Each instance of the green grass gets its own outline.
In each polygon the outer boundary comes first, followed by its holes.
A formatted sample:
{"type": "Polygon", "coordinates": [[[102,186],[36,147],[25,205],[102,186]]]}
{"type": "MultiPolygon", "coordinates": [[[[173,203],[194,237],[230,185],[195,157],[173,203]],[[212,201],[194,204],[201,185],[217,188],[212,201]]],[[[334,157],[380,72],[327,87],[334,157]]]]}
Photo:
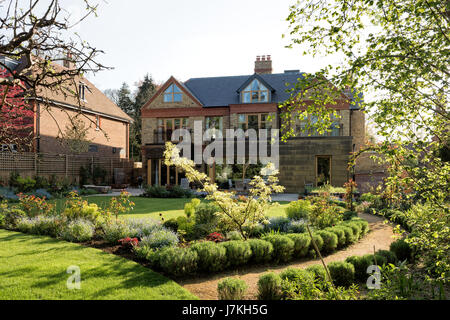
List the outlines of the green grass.
{"type": "Polygon", "coordinates": [[[197,299],[196,297],[173,281],[134,262],[99,250],[42,236],[36,236],[2,230],[0,230],[0,300],[7,299],[44,299],[48,300],[61,299],[87,299],[91,300],[104,299],[197,299]],[[70,275],[66,273],[67,268],[72,265],[79,266],[81,271],[81,290],[69,290],[66,285],[67,280],[70,275]]]}
{"type": "MultiPolygon", "coordinates": [[[[141,197],[129,197],[135,204],[134,209],[123,217],[136,218],[149,218],[160,219],[159,214],[162,213],[165,220],[178,217],[184,214],[184,205],[191,200],[183,198],[174,199],[147,198],[141,197]]],[[[95,203],[103,208],[107,207],[111,197],[107,196],[92,196],[88,197],[82,197],[90,203],[95,203]]],[[[287,206],[289,202],[280,202],[279,206],[272,207],[269,211],[267,215],[271,217],[274,216],[284,216],[285,214],[284,210],[287,206]]],[[[62,208],[66,199],[59,199],[54,201],[57,207],[58,208],[62,208]]]]}

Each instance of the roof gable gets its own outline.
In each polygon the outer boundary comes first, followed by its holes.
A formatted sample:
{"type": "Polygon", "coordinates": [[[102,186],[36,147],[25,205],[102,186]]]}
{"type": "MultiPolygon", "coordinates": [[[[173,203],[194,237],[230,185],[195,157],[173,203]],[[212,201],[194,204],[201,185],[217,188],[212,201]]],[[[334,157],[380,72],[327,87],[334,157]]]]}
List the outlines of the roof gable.
{"type": "Polygon", "coordinates": [[[269,90],[272,92],[277,91],[264,80],[260,75],[255,73],[255,74],[249,77],[237,90],[238,94],[239,93],[244,90],[247,86],[251,84],[253,80],[257,80],[261,83],[269,90]]]}
{"type": "Polygon", "coordinates": [[[156,98],[160,96],[173,84],[174,84],[186,95],[196,104],[200,106],[203,106],[202,102],[196,97],[192,91],[181,82],[176,79],[175,77],[171,76],[157,91],[144,105],[141,109],[145,109],[149,107],[155,100],[156,98]]]}

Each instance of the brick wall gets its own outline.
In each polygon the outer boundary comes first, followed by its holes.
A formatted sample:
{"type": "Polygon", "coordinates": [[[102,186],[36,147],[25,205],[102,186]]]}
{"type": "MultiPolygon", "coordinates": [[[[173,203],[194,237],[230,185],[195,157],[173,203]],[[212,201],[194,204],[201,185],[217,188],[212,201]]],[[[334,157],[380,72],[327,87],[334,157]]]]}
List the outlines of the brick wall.
{"type": "MultiPolygon", "coordinates": [[[[105,157],[116,157],[128,158],[128,123],[104,117],[100,117],[100,126],[102,130],[96,130],[96,115],[86,115],[78,117],[83,120],[88,131],[88,139],[93,142],[89,143],[98,146],[98,151],[89,153],[93,155],[101,155],[105,157]],[[117,153],[113,153],[113,148],[117,149],[117,153]],[[119,154],[119,148],[123,151],[119,154]]],[[[77,113],[73,110],[54,107],[40,106],[40,152],[47,153],[68,153],[69,151],[56,140],[59,130],[65,131],[67,126],[70,122],[70,118],[74,117],[77,113]]]]}

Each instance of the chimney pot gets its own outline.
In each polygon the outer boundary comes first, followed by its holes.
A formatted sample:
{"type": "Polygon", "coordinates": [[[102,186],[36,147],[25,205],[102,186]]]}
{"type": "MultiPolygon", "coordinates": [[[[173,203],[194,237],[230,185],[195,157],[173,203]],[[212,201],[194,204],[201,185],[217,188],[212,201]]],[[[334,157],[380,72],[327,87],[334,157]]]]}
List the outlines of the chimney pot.
{"type": "Polygon", "coordinates": [[[254,72],[258,74],[271,74],[272,72],[272,65],[271,56],[269,55],[263,55],[261,56],[257,56],[255,63],[255,67],[254,72]]]}

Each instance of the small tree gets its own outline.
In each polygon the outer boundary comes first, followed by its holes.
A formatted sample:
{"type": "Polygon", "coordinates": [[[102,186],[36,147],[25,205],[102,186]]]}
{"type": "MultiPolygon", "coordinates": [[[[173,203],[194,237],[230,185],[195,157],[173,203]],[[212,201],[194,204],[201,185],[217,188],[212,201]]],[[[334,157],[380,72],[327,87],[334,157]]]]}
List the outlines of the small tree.
{"type": "Polygon", "coordinates": [[[250,188],[248,197],[241,197],[237,200],[234,192],[229,192],[219,191],[217,185],[211,182],[207,175],[196,170],[194,162],[186,158],[180,157],[178,148],[170,142],[166,142],[165,159],[166,166],[175,166],[179,169],[185,172],[187,179],[191,182],[198,182],[201,186],[201,190],[208,194],[206,199],[214,201],[220,210],[217,214],[223,224],[237,230],[241,234],[244,239],[248,239],[244,227],[253,225],[259,222],[266,222],[265,213],[272,206],[270,194],[283,192],[285,187],[278,185],[277,171],[272,163],[268,163],[261,171],[261,175],[267,176],[267,182],[260,176],[254,176],[249,184],[250,188]]]}

